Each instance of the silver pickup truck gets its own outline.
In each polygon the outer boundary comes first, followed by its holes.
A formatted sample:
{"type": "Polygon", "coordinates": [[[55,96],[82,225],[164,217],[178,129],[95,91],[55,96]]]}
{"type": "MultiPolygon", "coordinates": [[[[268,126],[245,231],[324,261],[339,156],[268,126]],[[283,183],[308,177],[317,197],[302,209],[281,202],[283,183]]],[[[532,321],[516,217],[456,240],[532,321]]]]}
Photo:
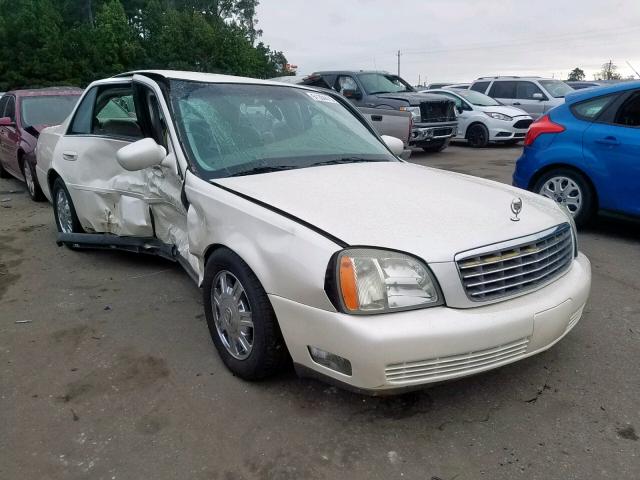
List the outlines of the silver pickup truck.
{"type": "Polygon", "coordinates": [[[373,108],[379,110],[391,110],[411,113],[413,122],[409,142],[410,147],[418,147],[429,152],[435,152],[443,150],[457,133],[457,121],[454,101],[442,96],[418,92],[399,76],[387,72],[373,71],[317,71],[304,78],[301,84],[335,89],[359,108],[373,108]]]}
{"type": "MultiPolygon", "coordinates": [[[[384,108],[378,108],[362,106],[356,106],[362,115],[370,122],[379,135],[389,135],[400,139],[404,142],[406,151],[402,156],[405,159],[409,157],[410,153],[409,147],[413,130],[412,113],[407,110],[384,108]]],[[[302,84],[310,84],[305,82],[306,77],[294,76],[287,76],[271,79],[285,83],[302,84]]],[[[317,82],[317,83],[310,86],[321,88],[333,89],[324,82],[317,82]]]]}

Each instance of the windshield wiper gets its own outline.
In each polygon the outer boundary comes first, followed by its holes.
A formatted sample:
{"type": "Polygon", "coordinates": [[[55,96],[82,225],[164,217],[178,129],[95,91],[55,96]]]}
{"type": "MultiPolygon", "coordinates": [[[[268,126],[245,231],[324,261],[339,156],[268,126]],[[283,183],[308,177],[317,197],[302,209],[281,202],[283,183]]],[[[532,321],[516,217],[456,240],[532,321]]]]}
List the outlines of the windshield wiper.
{"type": "Polygon", "coordinates": [[[329,160],[313,163],[309,166],[316,166],[333,165],[351,163],[378,162],[383,162],[388,160],[373,159],[354,156],[352,157],[345,157],[329,160]]]}
{"type": "Polygon", "coordinates": [[[229,175],[229,177],[233,177],[250,175],[282,171],[291,169],[298,168],[298,167],[290,165],[282,165],[278,166],[261,166],[242,171],[229,175]]]}

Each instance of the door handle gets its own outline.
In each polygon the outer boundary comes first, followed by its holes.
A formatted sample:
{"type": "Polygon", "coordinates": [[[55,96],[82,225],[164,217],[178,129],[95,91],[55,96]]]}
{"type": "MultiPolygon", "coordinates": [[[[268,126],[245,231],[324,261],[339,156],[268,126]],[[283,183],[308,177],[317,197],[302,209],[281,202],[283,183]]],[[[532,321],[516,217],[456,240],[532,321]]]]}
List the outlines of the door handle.
{"type": "Polygon", "coordinates": [[[372,115],[371,117],[372,121],[382,121],[382,115],[372,115]]]}
{"type": "Polygon", "coordinates": [[[599,144],[614,146],[620,144],[616,137],[612,136],[607,136],[607,137],[596,139],[595,142],[599,144]]]}
{"type": "Polygon", "coordinates": [[[75,161],[77,158],[77,153],[72,151],[64,151],[62,154],[63,159],[69,161],[75,161]]]}
{"type": "Polygon", "coordinates": [[[522,104],[519,102],[514,102],[513,105],[518,105],[518,106],[522,104]]]}

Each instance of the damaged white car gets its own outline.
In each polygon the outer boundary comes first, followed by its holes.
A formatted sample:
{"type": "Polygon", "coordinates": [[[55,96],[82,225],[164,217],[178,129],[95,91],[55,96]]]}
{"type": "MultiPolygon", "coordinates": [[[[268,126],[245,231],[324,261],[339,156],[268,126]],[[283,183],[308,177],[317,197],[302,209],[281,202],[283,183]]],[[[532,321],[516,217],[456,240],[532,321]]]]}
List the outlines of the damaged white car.
{"type": "Polygon", "coordinates": [[[259,379],[274,373],[291,357],[300,375],[315,375],[369,393],[389,392],[460,377],[499,367],[548,349],[570,331],[580,318],[590,290],[590,263],[577,249],[576,233],[569,216],[551,200],[498,183],[406,163],[394,156],[402,150],[401,140],[379,137],[365,119],[340,95],[274,82],[207,74],[164,71],[144,71],[103,80],[90,84],[69,120],[42,132],[37,147],[37,175],[45,194],[53,204],[60,243],[75,248],[116,248],[157,254],[181,263],[202,289],[208,326],[215,346],[227,367],[243,379],[259,379]]]}

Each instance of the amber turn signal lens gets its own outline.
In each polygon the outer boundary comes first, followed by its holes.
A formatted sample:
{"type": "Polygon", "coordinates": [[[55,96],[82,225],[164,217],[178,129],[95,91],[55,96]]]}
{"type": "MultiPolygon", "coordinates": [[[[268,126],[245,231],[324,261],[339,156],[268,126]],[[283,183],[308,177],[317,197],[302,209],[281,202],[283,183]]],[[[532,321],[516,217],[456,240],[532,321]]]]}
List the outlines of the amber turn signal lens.
{"type": "Polygon", "coordinates": [[[356,285],[356,278],[355,271],[352,259],[346,256],[341,259],[339,272],[340,276],[340,288],[344,304],[346,308],[353,311],[358,310],[359,304],[358,295],[356,285]]]}

